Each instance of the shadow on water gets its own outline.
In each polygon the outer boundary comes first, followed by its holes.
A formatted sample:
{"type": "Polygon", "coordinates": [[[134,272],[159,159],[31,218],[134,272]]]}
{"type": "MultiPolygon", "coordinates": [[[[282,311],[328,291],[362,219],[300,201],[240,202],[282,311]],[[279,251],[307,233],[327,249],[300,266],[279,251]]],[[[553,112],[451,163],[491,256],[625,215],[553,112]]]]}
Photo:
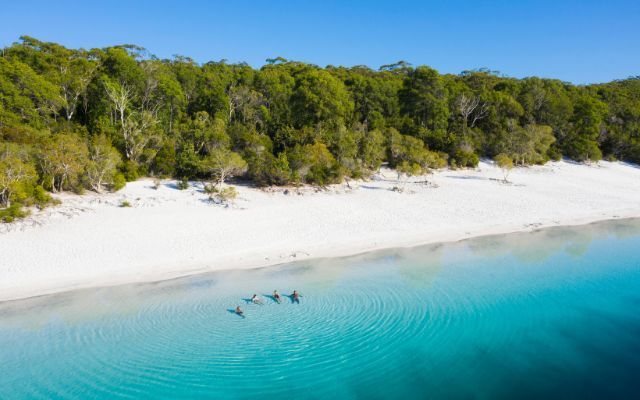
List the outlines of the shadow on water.
{"type": "Polygon", "coordinates": [[[237,316],[241,318],[246,318],[246,316],[242,314],[238,313],[237,313],[235,309],[227,309],[228,312],[237,316]]]}
{"type": "MultiPolygon", "coordinates": [[[[289,294],[291,295],[283,295],[287,297],[288,297],[291,303],[294,304],[300,304],[300,300],[294,298],[293,294],[289,294]]],[[[299,295],[299,297],[302,297],[302,295],[299,295]]]]}
{"type": "Polygon", "coordinates": [[[262,295],[266,298],[267,298],[273,302],[279,304],[281,303],[281,300],[276,299],[273,295],[265,294],[262,295]]]}

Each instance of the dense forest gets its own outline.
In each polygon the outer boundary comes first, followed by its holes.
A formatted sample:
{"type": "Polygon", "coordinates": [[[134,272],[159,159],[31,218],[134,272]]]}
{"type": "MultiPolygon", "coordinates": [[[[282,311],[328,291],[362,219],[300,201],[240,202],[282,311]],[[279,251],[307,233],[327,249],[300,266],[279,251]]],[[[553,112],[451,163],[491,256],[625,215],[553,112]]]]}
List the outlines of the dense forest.
{"type": "Polygon", "coordinates": [[[10,220],[23,214],[23,206],[44,206],[51,201],[50,191],[117,190],[127,181],[146,176],[215,180],[222,189],[225,178],[242,177],[262,186],[301,183],[324,185],[348,178],[367,177],[385,162],[400,173],[415,174],[441,167],[463,168],[476,166],[480,157],[507,159],[517,165],[542,163],[565,156],[577,161],[592,161],[604,158],[640,162],[640,77],[607,83],[579,86],[557,80],[535,78],[515,79],[484,69],[442,75],[432,68],[400,62],[373,70],[365,66],[324,68],[281,58],[268,59],[258,71],[244,63],[210,62],[201,65],[184,56],[160,60],[138,46],[126,45],[90,50],[68,48],[22,36],[19,42],[3,49],[0,58],[0,219],[10,220]]]}

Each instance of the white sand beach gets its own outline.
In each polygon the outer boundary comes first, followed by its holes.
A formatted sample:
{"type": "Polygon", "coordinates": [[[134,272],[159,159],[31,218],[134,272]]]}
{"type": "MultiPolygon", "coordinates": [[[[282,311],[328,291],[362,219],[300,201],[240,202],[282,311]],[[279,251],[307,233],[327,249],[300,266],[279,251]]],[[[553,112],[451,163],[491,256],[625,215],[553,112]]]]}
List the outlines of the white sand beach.
{"type": "Polygon", "coordinates": [[[440,170],[431,175],[409,179],[402,194],[391,189],[398,184],[394,171],[383,170],[370,180],[332,186],[323,191],[309,187],[262,189],[238,186],[239,196],[232,208],[211,203],[198,181],[185,191],[177,190],[173,181],[165,181],[156,191],[150,179],[129,183],[121,192],[108,194],[60,195],[61,205],[38,212],[17,223],[0,225],[0,301],[27,297],[72,289],[166,279],[194,273],[226,269],[259,267],[308,258],[342,256],[379,249],[458,240],[481,235],[525,231],[549,226],[582,224],[612,218],[640,217],[640,168],[634,165],[604,161],[592,166],[561,161],[535,167],[514,169],[509,177],[511,184],[501,183],[502,173],[490,163],[482,162],[476,170],[440,170]],[[126,199],[133,207],[125,208],[119,206],[126,199]]]}

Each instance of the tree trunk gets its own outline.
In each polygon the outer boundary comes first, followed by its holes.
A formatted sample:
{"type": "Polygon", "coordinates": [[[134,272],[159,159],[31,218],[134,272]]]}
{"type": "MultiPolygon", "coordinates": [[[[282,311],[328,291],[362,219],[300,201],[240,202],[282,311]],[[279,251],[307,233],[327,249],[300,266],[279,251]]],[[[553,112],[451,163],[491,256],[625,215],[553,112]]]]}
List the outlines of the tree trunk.
{"type": "Polygon", "coordinates": [[[219,183],[218,181],[219,187],[220,191],[221,190],[224,183],[225,175],[226,174],[222,171],[220,174],[219,183]]]}
{"type": "Polygon", "coordinates": [[[9,208],[11,204],[10,203],[10,194],[8,190],[9,189],[3,189],[1,193],[0,191],[0,204],[5,204],[6,208],[9,208]]]}

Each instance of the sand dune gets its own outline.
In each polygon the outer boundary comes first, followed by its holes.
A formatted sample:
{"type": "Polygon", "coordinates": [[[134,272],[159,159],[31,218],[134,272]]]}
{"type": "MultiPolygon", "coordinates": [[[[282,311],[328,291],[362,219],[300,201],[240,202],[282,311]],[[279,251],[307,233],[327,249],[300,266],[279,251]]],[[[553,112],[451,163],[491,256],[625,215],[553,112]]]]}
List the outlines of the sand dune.
{"type": "Polygon", "coordinates": [[[476,170],[446,170],[408,180],[402,194],[391,189],[398,185],[394,171],[383,170],[369,181],[359,181],[318,190],[310,187],[266,190],[239,186],[239,197],[232,207],[211,204],[199,183],[184,191],[177,190],[174,182],[165,180],[157,191],[149,179],[133,182],[120,192],[111,194],[61,195],[62,205],[39,212],[19,223],[0,225],[0,301],[72,289],[140,281],[160,280],[192,273],[223,269],[257,267],[314,257],[342,256],[376,249],[457,240],[480,235],[528,230],[547,226],[579,224],[611,218],[640,217],[640,167],[628,164],[605,162],[589,166],[562,161],[529,168],[517,168],[509,177],[511,184],[500,183],[501,171],[488,163],[481,163],[476,170]],[[132,208],[118,207],[123,200],[130,201],[132,208]]]}

